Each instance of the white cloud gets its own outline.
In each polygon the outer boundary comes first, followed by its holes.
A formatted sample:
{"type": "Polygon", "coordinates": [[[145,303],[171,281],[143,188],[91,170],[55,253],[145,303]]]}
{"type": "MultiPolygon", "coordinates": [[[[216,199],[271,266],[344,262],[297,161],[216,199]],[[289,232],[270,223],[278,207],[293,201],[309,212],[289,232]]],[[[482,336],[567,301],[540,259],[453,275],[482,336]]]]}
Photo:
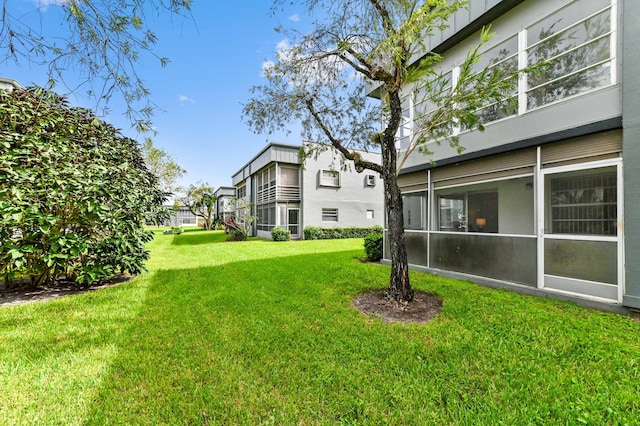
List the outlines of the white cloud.
{"type": "Polygon", "coordinates": [[[265,77],[267,73],[267,71],[275,65],[274,61],[270,60],[265,60],[262,65],[261,69],[262,69],[261,75],[259,76],[264,77],[265,77]]]}
{"type": "Polygon", "coordinates": [[[299,22],[300,20],[300,16],[297,14],[293,14],[295,15],[290,16],[288,19],[293,22],[299,22]]]}
{"type": "Polygon", "coordinates": [[[292,47],[288,39],[282,39],[276,46],[276,50],[278,54],[291,50],[292,47]]]}
{"type": "Polygon", "coordinates": [[[68,0],[22,0],[25,2],[31,3],[35,5],[39,11],[44,12],[46,12],[49,7],[52,6],[62,6],[68,3],[70,1],[68,0]]]}
{"type": "Polygon", "coordinates": [[[187,96],[183,95],[179,95],[179,99],[180,103],[189,103],[194,104],[196,103],[195,100],[187,96]]]}
{"type": "Polygon", "coordinates": [[[31,0],[32,3],[35,3],[38,8],[45,9],[49,7],[50,6],[61,6],[68,2],[68,0],[31,0]]]}
{"type": "MultiPolygon", "coordinates": [[[[285,39],[281,41],[276,45],[276,56],[281,60],[289,55],[288,53],[291,49],[291,43],[285,39]]],[[[261,77],[265,77],[269,69],[273,67],[276,63],[272,60],[265,60],[262,65],[261,77]]]]}

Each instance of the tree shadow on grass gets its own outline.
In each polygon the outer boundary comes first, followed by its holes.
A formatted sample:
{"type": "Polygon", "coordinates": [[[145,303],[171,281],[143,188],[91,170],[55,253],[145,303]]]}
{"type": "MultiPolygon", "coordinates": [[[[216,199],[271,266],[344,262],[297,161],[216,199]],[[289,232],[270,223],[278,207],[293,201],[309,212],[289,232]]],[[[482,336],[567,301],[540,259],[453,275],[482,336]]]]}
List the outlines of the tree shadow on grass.
{"type": "MultiPolygon", "coordinates": [[[[480,423],[498,412],[510,413],[515,399],[519,409],[512,423],[521,423],[547,408],[546,399],[530,408],[529,400],[511,395],[529,395],[541,386],[553,388],[553,395],[569,395],[560,402],[568,405],[571,399],[564,382],[542,377],[549,367],[560,373],[575,374],[574,362],[557,362],[558,352],[544,348],[544,335],[561,332],[562,318],[576,318],[577,307],[562,305],[560,320],[542,323],[517,314],[521,304],[537,305],[539,313],[548,313],[549,302],[481,288],[471,283],[456,283],[443,293],[451,295],[450,319],[426,330],[388,326],[358,315],[351,303],[354,295],[387,285],[389,266],[359,263],[356,259],[362,250],[327,251],[331,248],[320,243],[314,248],[326,251],[295,255],[293,250],[262,250],[252,259],[224,262],[224,258],[212,258],[210,264],[192,268],[160,270],[151,275],[142,300],[125,296],[138,287],[128,284],[92,294],[84,309],[69,307],[61,329],[53,326],[47,337],[12,341],[5,346],[21,348],[11,365],[24,365],[32,362],[34,348],[46,347],[44,362],[86,347],[85,353],[107,347],[104,370],[96,372],[77,406],[84,410],[64,418],[40,417],[41,423],[130,424],[260,424],[273,417],[276,424],[339,422],[379,424],[399,413],[408,415],[398,422],[423,425],[439,413],[443,423],[453,424],[470,414],[480,423]],[[488,322],[475,317],[489,309],[503,314],[488,322]],[[139,306],[114,318],[113,310],[137,301],[139,306]],[[523,365],[523,381],[513,381],[514,364],[523,365]],[[497,401],[486,389],[504,389],[508,396],[497,401]],[[479,402],[469,405],[467,391],[472,390],[479,402]],[[396,410],[396,388],[402,398],[401,412],[396,410]],[[439,405],[445,398],[450,402],[446,411],[439,405]],[[371,409],[360,410],[365,400],[371,409]],[[404,389],[422,389],[405,393],[404,389]]],[[[622,408],[635,388],[631,379],[619,385],[629,372],[622,369],[608,381],[617,385],[615,411],[622,408]]],[[[0,330],[10,330],[43,317],[39,309],[30,317],[0,321],[0,330]]],[[[80,374],[70,365],[67,376],[43,369],[49,382],[72,382],[80,374]]],[[[53,304],[48,320],[53,322],[64,312],[53,304]]],[[[616,357],[604,371],[614,371],[624,357],[616,357]]],[[[635,343],[629,343],[625,350],[631,354],[635,343]]],[[[598,356],[592,363],[609,362],[598,356]]],[[[579,340],[580,351],[590,352],[579,340]]],[[[425,283],[427,276],[413,283],[425,283]]]]}
{"type": "Polygon", "coordinates": [[[183,228],[183,233],[204,232],[203,231],[205,230],[201,227],[190,227],[186,228],[183,228]]]}
{"type": "Polygon", "coordinates": [[[185,233],[177,235],[174,235],[171,244],[174,245],[199,245],[225,242],[227,235],[222,231],[204,231],[200,232],[194,232],[186,234],[185,233]]]}
{"type": "MultiPolygon", "coordinates": [[[[312,360],[299,359],[292,368],[287,361],[286,352],[294,342],[304,347],[303,353],[315,353],[322,359],[333,359],[335,350],[341,353],[351,353],[351,339],[346,339],[334,349],[321,342],[338,327],[347,327],[357,334],[365,322],[350,304],[352,295],[384,283],[389,270],[363,265],[353,259],[355,251],[345,252],[331,252],[266,258],[185,269],[161,270],[153,275],[144,306],[127,331],[130,341],[119,348],[117,357],[94,395],[86,419],[88,423],[137,423],[143,419],[150,424],[179,422],[198,424],[210,417],[224,424],[251,424],[267,417],[279,399],[269,396],[269,386],[255,382],[258,359],[275,364],[278,374],[289,374],[291,370],[305,382],[305,389],[312,389],[313,376],[305,372],[312,360]],[[235,405],[234,389],[236,381],[250,383],[248,400],[256,405],[249,408],[235,405]]],[[[396,341],[391,335],[385,341],[396,341]]]]}
{"type": "MultiPolygon", "coordinates": [[[[402,424],[426,424],[433,412],[441,416],[441,423],[453,424],[470,414],[481,420],[511,410],[512,397],[497,404],[485,390],[507,388],[506,395],[528,395],[538,386],[552,386],[556,392],[564,391],[564,383],[551,379],[529,386],[531,374],[538,375],[550,366],[560,372],[565,370],[554,351],[539,348],[538,337],[548,332],[549,326],[515,315],[521,295],[493,292],[470,283],[459,283],[452,286],[454,319],[422,331],[413,327],[381,326],[379,322],[358,315],[351,302],[354,295],[387,285],[389,268],[355,261],[356,250],[271,257],[262,251],[263,258],[183,269],[160,270],[153,275],[143,306],[127,331],[129,340],[119,348],[117,357],[92,397],[85,424],[260,424],[272,416],[275,424],[322,423],[384,423],[393,413],[407,415],[402,424]],[[500,311],[514,323],[488,323],[475,319],[469,308],[478,305],[478,295],[485,295],[480,310],[500,311]],[[513,358],[524,367],[525,382],[512,382],[513,358]],[[402,412],[396,411],[396,400],[385,398],[399,388],[403,399],[402,412]],[[472,389],[480,402],[473,405],[467,404],[466,390],[472,389]],[[440,403],[445,397],[452,407],[442,411],[440,403]],[[483,354],[484,371],[475,359],[477,354],[483,354]],[[359,410],[363,401],[367,401],[369,411],[359,410]],[[405,393],[404,389],[420,389],[425,391],[405,393]],[[490,361],[499,356],[505,363],[490,361]],[[474,338],[477,331],[487,338],[474,338]],[[519,350],[515,354],[503,346],[519,350]]],[[[522,413],[512,423],[518,423],[546,408],[543,401],[531,409],[526,397],[517,400],[522,413]]],[[[544,312],[549,302],[526,300],[544,312]]],[[[634,387],[630,380],[618,397],[634,387]]],[[[426,276],[413,282],[418,284],[430,279],[426,276]]],[[[563,310],[576,311],[567,305],[563,310]]]]}

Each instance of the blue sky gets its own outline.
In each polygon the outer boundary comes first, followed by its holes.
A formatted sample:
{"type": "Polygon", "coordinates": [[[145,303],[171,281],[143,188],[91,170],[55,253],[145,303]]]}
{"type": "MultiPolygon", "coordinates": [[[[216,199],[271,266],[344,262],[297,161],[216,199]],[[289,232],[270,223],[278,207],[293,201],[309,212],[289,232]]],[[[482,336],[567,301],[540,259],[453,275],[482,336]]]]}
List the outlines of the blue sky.
{"type": "MultiPolygon", "coordinates": [[[[194,0],[192,7],[193,20],[164,16],[148,24],[160,39],[154,51],[161,57],[168,57],[171,62],[163,69],[155,58],[144,59],[137,70],[152,94],[151,100],[164,111],[157,111],[152,121],[157,132],[153,137],[155,145],[170,154],[188,173],[179,183],[186,185],[204,180],[215,187],[231,185],[231,176],[264,147],[268,140],[292,144],[300,144],[299,130],[288,135],[256,135],[249,130],[242,118],[242,104],[248,101],[251,87],[264,82],[261,73],[263,62],[274,59],[278,44],[285,40],[273,29],[278,25],[300,28],[311,23],[299,11],[291,9],[274,16],[270,13],[271,2],[266,0],[228,1],[194,0]]],[[[18,67],[14,64],[0,63],[0,76],[13,79],[24,85],[46,85],[47,79],[46,68],[21,63],[18,67]]],[[[126,135],[142,141],[144,135],[137,134],[122,115],[125,109],[120,99],[113,99],[109,105],[112,111],[105,120],[123,130],[126,135]]],[[[50,6],[41,10],[43,23],[60,25],[55,16],[56,0],[39,1],[50,6]]],[[[11,0],[14,6],[32,10],[39,0],[11,0]]],[[[73,104],[85,106],[89,103],[80,92],[69,97],[73,104]]],[[[57,86],[56,91],[64,95],[65,88],[57,86]]]]}

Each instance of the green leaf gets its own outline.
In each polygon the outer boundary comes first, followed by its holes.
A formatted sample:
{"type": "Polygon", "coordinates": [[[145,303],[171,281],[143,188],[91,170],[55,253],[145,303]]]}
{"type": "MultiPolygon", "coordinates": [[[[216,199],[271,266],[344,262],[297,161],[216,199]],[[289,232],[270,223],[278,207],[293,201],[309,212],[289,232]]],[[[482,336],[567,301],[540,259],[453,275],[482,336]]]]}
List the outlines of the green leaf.
{"type": "Polygon", "coordinates": [[[8,251],[11,256],[12,260],[15,260],[24,256],[24,254],[16,249],[12,249],[8,251]]]}

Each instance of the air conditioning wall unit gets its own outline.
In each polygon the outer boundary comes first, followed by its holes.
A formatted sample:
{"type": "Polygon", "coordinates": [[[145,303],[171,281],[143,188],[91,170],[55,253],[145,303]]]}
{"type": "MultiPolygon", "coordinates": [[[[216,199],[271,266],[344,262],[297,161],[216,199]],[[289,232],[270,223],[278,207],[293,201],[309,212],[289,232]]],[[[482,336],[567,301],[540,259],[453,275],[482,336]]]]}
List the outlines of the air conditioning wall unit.
{"type": "Polygon", "coordinates": [[[368,186],[375,186],[376,184],[376,176],[371,174],[365,176],[365,185],[368,186]]]}

